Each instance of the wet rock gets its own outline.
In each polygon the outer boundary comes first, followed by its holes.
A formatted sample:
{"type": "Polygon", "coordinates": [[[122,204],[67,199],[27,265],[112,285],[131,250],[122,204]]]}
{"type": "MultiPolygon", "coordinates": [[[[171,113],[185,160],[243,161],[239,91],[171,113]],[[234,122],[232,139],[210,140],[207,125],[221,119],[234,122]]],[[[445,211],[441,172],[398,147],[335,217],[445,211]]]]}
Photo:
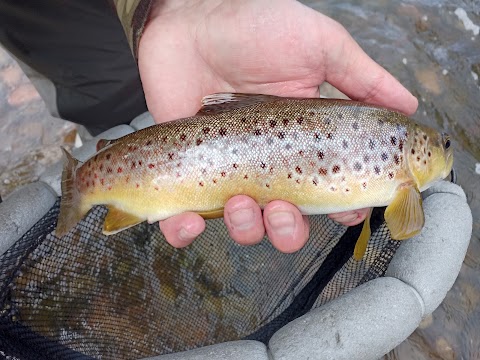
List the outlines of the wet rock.
{"type": "Polygon", "coordinates": [[[415,72],[415,76],[418,82],[427,90],[436,95],[439,95],[442,91],[439,79],[436,72],[431,69],[416,69],[415,72]]]}

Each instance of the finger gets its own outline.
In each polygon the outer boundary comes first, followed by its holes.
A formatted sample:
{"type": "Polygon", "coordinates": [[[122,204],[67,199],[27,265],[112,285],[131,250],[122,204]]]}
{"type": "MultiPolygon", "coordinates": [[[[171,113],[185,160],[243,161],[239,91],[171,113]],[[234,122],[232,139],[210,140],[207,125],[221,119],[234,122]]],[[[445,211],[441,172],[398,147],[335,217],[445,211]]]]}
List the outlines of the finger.
{"type": "Polygon", "coordinates": [[[192,212],[189,212],[174,216],[159,222],[160,228],[166,239],[173,247],[180,248],[187,246],[193,242],[197,236],[198,236],[205,230],[205,220],[199,215],[192,212]]]}
{"type": "Polygon", "coordinates": [[[263,239],[265,232],[263,223],[261,210],[257,203],[250,197],[242,195],[238,195],[230,199],[226,202],[224,213],[224,221],[231,237],[237,242],[242,245],[250,245],[258,243],[263,239]]]}
{"type": "Polygon", "coordinates": [[[364,221],[367,215],[371,208],[362,208],[364,209],[359,209],[351,211],[344,212],[331,214],[328,215],[329,218],[343,225],[348,226],[354,226],[364,221]]]}
{"type": "MultiPolygon", "coordinates": [[[[334,34],[334,36],[321,35],[324,42],[323,50],[325,66],[326,81],[344,93],[352,99],[380,105],[400,111],[408,115],[414,114],[418,106],[418,100],[388,72],[367,55],[350,35],[343,26],[328,17],[328,21],[333,21],[329,34],[334,34]]],[[[327,21],[323,16],[322,21],[327,21]]]]}
{"type": "Polygon", "coordinates": [[[283,253],[292,253],[302,248],[308,239],[309,231],[308,220],[302,216],[299,210],[292,204],[282,201],[272,201],[264,208],[264,223],[267,234],[273,246],[283,253]]]}

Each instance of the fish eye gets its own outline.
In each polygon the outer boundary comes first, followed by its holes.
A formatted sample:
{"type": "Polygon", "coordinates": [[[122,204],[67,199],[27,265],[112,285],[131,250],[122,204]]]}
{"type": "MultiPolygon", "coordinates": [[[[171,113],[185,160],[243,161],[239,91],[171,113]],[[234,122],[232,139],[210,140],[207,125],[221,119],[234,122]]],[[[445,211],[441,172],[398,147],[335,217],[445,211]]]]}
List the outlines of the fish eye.
{"type": "Polygon", "coordinates": [[[444,143],[444,145],[445,149],[449,149],[451,145],[451,143],[449,135],[445,133],[442,134],[442,135],[444,143]]]}

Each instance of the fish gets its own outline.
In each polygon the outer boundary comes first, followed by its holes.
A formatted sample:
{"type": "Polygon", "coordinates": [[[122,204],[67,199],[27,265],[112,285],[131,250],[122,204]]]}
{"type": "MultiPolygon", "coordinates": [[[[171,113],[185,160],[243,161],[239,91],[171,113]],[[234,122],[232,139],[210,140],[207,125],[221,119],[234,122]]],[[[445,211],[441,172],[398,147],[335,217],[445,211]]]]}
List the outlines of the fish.
{"type": "MultiPolygon", "coordinates": [[[[448,135],[414,121],[401,113],[384,107],[351,100],[282,97],[260,94],[218,93],[203,97],[201,109],[193,116],[151,126],[114,140],[100,140],[97,144],[97,152],[84,162],[80,162],[64,150],[66,159],[62,177],[62,195],[58,220],[55,232],[58,237],[64,236],[96,205],[105,205],[108,209],[102,233],[110,235],[146,221],[152,223],[188,211],[196,212],[206,219],[221,217],[227,199],[240,194],[251,196],[263,209],[271,200],[283,200],[294,204],[303,215],[327,214],[363,208],[386,207],[384,217],[393,240],[405,240],[417,234],[423,229],[424,221],[421,192],[448,176],[453,164],[453,149],[448,135]]],[[[354,250],[354,259],[361,260],[365,253],[370,235],[370,213],[365,220],[354,250]]]]}

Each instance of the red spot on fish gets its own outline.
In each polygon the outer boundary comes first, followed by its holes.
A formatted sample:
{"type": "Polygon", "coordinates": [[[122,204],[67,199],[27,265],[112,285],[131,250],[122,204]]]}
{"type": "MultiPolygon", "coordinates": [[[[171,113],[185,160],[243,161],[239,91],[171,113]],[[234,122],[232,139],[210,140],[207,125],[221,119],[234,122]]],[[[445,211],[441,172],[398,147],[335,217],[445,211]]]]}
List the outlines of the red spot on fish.
{"type": "Polygon", "coordinates": [[[106,159],[109,160],[110,160],[111,156],[111,153],[107,153],[106,155],[106,159]]]}
{"type": "Polygon", "coordinates": [[[201,139],[197,139],[196,141],[196,145],[198,146],[204,141],[201,139]]]}
{"type": "Polygon", "coordinates": [[[140,184],[138,183],[136,183],[136,188],[139,188],[140,186],[140,184]]]}
{"type": "Polygon", "coordinates": [[[120,167],[118,167],[117,172],[118,173],[122,173],[123,169],[120,167]]]}
{"type": "Polygon", "coordinates": [[[86,183],[86,187],[88,188],[90,184],[88,180],[86,183]]]}
{"type": "Polygon", "coordinates": [[[322,167],[321,169],[320,167],[318,171],[320,175],[325,176],[328,174],[328,170],[327,169],[322,167]]]}
{"type": "Polygon", "coordinates": [[[340,170],[340,166],[338,165],[334,165],[332,169],[333,173],[338,173],[340,170]]]}
{"type": "Polygon", "coordinates": [[[110,186],[106,189],[111,190],[112,190],[112,186],[110,186]]]}
{"type": "Polygon", "coordinates": [[[113,172],[112,168],[108,167],[107,169],[107,173],[112,173],[113,172]]]}
{"type": "Polygon", "coordinates": [[[149,165],[148,163],[148,168],[152,169],[156,166],[154,164],[150,163],[149,165]]]}
{"type": "Polygon", "coordinates": [[[94,173],[94,178],[97,179],[98,177],[97,173],[94,173]]]}
{"type": "Polygon", "coordinates": [[[298,165],[295,169],[298,174],[302,174],[302,170],[298,165]]]}
{"type": "Polygon", "coordinates": [[[99,167],[99,170],[102,171],[103,171],[103,163],[101,163],[99,167]]]}
{"type": "Polygon", "coordinates": [[[104,183],[104,178],[101,178],[100,181],[100,182],[103,187],[104,183]]]}

